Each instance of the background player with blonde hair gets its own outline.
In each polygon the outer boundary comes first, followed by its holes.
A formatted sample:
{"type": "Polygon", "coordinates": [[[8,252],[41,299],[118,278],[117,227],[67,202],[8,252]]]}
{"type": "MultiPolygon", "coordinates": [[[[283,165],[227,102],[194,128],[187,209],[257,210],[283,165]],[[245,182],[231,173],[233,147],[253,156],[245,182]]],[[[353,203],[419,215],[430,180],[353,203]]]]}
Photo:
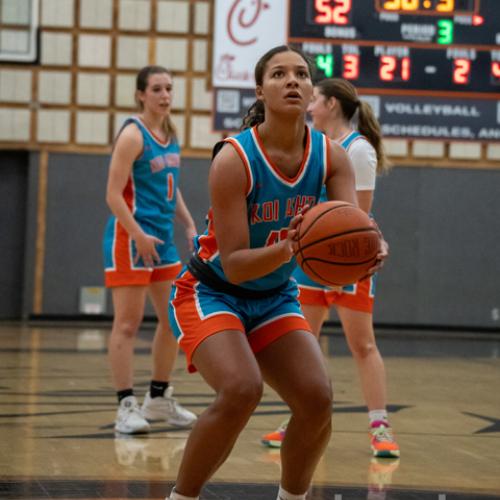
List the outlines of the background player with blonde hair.
{"type": "Polygon", "coordinates": [[[172,396],[173,388],[168,383],[177,354],[177,344],[172,334],[168,317],[168,301],[172,282],[182,267],[173,240],[174,217],[186,227],[186,236],[191,247],[196,228],[178,187],[180,151],[170,113],[173,86],[171,74],[162,66],[147,66],[139,71],[136,81],[136,96],[141,113],[126,120],[115,142],[110,164],[106,200],[113,214],[107,225],[104,238],[105,272],[106,286],[111,287],[114,307],[114,317],[108,353],[112,376],[119,403],[114,429],[120,433],[131,434],[149,431],[148,419],[163,419],[175,426],[191,426],[196,419],[195,415],[179,405],[172,396]],[[133,391],[133,358],[135,339],[143,318],[146,299],[148,294],[158,319],[152,347],[153,361],[152,380],[141,410],[133,391]]]}

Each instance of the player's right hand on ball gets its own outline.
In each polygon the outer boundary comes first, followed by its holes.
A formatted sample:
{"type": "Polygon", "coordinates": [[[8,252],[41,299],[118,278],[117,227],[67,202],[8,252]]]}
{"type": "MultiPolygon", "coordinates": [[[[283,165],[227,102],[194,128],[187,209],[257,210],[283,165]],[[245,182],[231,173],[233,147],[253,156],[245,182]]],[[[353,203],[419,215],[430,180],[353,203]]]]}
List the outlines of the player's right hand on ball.
{"type": "Polygon", "coordinates": [[[297,244],[299,233],[299,226],[303,219],[304,215],[310,207],[309,205],[305,205],[297,215],[291,219],[288,229],[287,236],[286,240],[284,240],[289,254],[287,261],[288,263],[295,254],[297,250],[297,244]]]}

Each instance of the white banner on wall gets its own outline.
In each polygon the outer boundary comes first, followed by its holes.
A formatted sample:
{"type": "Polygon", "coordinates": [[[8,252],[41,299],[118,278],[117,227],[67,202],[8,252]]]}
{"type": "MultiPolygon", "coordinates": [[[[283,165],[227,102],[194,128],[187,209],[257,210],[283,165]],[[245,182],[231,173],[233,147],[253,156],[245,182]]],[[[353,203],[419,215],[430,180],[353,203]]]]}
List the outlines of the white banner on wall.
{"type": "Polygon", "coordinates": [[[215,5],[214,32],[214,44],[212,78],[213,87],[250,88],[254,86],[253,70],[257,61],[266,51],[275,46],[285,44],[287,39],[287,0],[216,0],[215,5]]]}

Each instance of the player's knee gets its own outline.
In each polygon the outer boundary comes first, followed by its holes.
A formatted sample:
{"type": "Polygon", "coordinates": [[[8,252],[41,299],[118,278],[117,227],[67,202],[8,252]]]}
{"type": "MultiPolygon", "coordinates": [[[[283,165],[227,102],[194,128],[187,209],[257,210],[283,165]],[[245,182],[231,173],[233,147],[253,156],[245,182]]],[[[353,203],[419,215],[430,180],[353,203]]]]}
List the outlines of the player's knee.
{"type": "Polygon", "coordinates": [[[330,420],[331,416],[333,401],[333,394],[332,389],[330,384],[325,384],[318,388],[314,396],[315,406],[313,413],[315,413],[319,419],[326,421],[326,420],[330,420]]]}
{"type": "Polygon", "coordinates": [[[170,322],[167,320],[159,320],[158,323],[158,327],[162,333],[166,335],[173,336],[172,327],[171,329],[170,322]]]}
{"type": "Polygon", "coordinates": [[[354,357],[358,359],[362,359],[366,358],[377,351],[377,347],[375,342],[371,340],[362,340],[354,342],[351,346],[351,350],[354,357]]]}
{"type": "Polygon", "coordinates": [[[245,415],[253,412],[259,403],[263,392],[263,385],[262,380],[256,378],[246,379],[237,378],[226,382],[218,394],[218,405],[221,410],[227,413],[245,415]]]}
{"type": "Polygon", "coordinates": [[[120,321],[117,321],[114,326],[113,330],[120,336],[129,338],[131,337],[135,337],[139,329],[140,325],[140,321],[128,320],[124,320],[120,321]]]}
{"type": "Polygon", "coordinates": [[[331,417],[333,398],[333,394],[331,384],[326,381],[325,382],[312,385],[309,388],[301,399],[300,403],[297,407],[294,412],[299,418],[301,416],[307,420],[315,422],[319,425],[329,421],[331,417]]]}

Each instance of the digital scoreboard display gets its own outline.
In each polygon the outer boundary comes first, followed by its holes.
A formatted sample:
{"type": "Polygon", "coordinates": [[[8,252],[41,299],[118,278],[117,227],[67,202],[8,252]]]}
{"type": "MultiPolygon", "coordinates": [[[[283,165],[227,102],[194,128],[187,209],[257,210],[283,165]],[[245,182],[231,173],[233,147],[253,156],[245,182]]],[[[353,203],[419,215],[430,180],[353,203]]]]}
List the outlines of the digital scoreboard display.
{"type": "MultiPolygon", "coordinates": [[[[383,135],[387,137],[483,141],[500,140],[500,0],[280,0],[288,3],[287,35],[286,43],[297,46],[310,56],[316,65],[315,80],[332,77],[342,77],[352,82],[365,100],[369,102],[381,124],[383,135]]],[[[255,98],[254,89],[217,88],[215,97],[216,110],[214,130],[235,130],[240,127],[242,117],[255,98]]],[[[255,10],[265,2],[251,2],[255,10]]]]}
{"type": "Polygon", "coordinates": [[[500,99],[500,0],[289,0],[289,42],[298,46],[315,61],[317,71],[316,78],[341,77],[349,80],[362,91],[419,94],[447,95],[469,93],[471,97],[500,99]]]}

